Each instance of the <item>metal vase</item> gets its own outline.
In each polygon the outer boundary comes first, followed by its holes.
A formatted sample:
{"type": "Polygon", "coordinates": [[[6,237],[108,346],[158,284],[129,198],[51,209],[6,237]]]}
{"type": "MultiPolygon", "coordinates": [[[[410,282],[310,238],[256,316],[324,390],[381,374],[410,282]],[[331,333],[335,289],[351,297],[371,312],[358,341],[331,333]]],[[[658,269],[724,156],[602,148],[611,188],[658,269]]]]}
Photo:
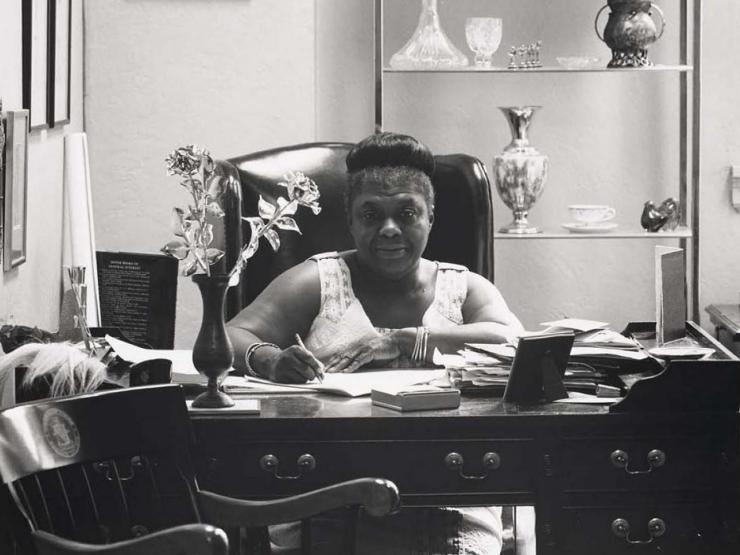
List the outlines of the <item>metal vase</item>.
{"type": "Polygon", "coordinates": [[[648,57],[648,47],[662,36],[665,28],[665,20],[662,11],[658,5],[646,0],[608,0],[608,3],[599,10],[594,23],[597,36],[612,50],[612,58],[606,67],[613,68],[638,67],[646,67],[654,65],[648,57]],[[606,25],[603,31],[603,36],[599,31],[599,19],[603,11],[608,8],[610,10],[606,25]],[[659,25],[653,18],[655,12],[660,18],[659,25]]]}
{"type": "Polygon", "coordinates": [[[498,193],[504,202],[513,212],[514,221],[500,229],[501,233],[524,234],[538,233],[542,230],[529,224],[527,218],[528,212],[543,191],[546,180],[548,167],[548,157],[540,153],[529,143],[528,132],[533,116],[539,106],[523,106],[519,107],[499,107],[506,118],[512,133],[512,141],[493,161],[494,179],[498,193]]]}
{"type": "Polygon", "coordinates": [[[218,388],[220,380],[232,367],[234,355],[233,347],[226,332],[224,313],[225,296],[228,289],[229,275],[213,275],[197,274],[192,277],[193,281],[199,286],[203,303],[203,316],[200,330],[193,348],[192,359],[196,369],[208,378],[207,390],[196,398],[193,402],[193,407],[210,408],[223,408],[233,406],[235,401],[218,388]]]}

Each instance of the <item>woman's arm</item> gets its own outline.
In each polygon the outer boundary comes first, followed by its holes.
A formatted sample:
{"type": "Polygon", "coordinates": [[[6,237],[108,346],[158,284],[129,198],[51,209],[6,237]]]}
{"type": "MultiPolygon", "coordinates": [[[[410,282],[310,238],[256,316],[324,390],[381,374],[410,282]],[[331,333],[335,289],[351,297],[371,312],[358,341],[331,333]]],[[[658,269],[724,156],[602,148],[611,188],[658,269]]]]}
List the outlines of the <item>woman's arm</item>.
{"type": "MultiPolygon", "coordinates": [[[[441,328],[429,328],[425,360],[431,363],[435,348],[444,353],[453,353],[464,347],[465,343],[503,343],[517,336],[523,331],[523,326],[518,319],[509,309],[502,295],[494,285],[480,275],[468,272],[468,293],[462,308],[464,324],[441,328]]],[[[335,357],[327,363],[327,372],[352,372],[373,361],[380,361],[403,354],[409,356],[413,354],[417,336],[417,327],[410,327],[397,330],[388,335],[372,340],[358,343],[341,356],[335,357]]]]}
{"type": "Polygon", "coordinates": [[[312,261],[305,261],[275,278],[251,304],[245,308],[227,324],[227,330],[235,351],[234,368],[247,371],[245,357],[250,347],[256,343],[270,343],[278,346],[261,346],[250,354],[251,368],[260,376],[279,382],[304,383],[320,374],[322,365],[311,353],[295,344],[295,334],[305,335],[319,310],[321,292],[317,264],[312,261]]]}

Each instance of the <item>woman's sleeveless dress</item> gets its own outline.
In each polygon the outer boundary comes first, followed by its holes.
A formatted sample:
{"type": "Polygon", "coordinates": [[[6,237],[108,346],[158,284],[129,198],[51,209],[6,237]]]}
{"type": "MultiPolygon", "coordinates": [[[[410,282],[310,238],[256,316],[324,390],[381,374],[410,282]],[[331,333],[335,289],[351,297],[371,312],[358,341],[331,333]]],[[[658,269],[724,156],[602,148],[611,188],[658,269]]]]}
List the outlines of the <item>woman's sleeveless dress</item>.
{"type": "MultiPolygon", "coordinates": [[[[361,517],[357,530],[357,553],[392,555],[408,554],[471,555],[488,555],[500,553],[501,543],[500,507],[476,507],[472,508],[414,508],[405,510],[395,516],[376,519],[369,517],[361,517]]],[[[345,350],[347,346],[359,339],[376,336],[392,330],[374,327],[354,293],[349,268],[338,252],[315,255],[311,259],[318,263],[321,286],[321,307],[304,341],[307,348],[324,361],[345,350]]],[[[438,270],[433,301],[424,314],[420,324],[433,328],[456,326],[463,323],[462,307],[467,296],[467,267],[437,261],[438,270]]],[[[342,525],[336,520],[317,518],[312,535],[315,552],[333,553],[332,549],[342,525]]],[[[413,366],[407,358],[402,357],[387,366],[404,367],[413,366]]]]}

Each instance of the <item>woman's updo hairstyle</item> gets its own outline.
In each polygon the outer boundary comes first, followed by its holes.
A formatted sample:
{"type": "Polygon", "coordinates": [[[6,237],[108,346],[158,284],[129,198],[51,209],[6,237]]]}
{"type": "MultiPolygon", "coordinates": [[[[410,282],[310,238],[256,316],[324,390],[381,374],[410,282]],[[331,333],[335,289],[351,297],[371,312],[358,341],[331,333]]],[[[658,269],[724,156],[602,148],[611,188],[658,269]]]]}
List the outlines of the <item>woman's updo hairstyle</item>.
{"type": "Polygon", "coordinates": [[[355,145],[346,157],[346,164],[349,177],[345,197],[345,207],[349,216],[352,203],[365,182],[380,182],[391,187],[400,182],[412,180],[420,186],[431,213],[434,203],[434,193],[431,180],[435,167],[433,154],[423,143],[408,135],[389,132],[384,132],[370,135],[355,145]]]}

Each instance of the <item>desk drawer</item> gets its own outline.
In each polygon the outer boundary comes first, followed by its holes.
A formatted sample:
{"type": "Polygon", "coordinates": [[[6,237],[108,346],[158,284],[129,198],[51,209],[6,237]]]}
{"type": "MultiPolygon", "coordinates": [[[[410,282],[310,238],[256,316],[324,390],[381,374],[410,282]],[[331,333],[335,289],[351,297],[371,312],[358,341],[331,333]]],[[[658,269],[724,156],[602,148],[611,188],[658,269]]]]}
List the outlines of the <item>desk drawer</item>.
{"type": "Polygon", "coordinates": [[[559,538],[557,553],[565,555],[586,554],[612,555],[658,553],[668,553],[672,555],[710,553],[714,555],[734,553],[729,545],[719,518],[708,505],[661,505],[650,507],[589,507],[567,508],[562,511],[561,527],[555,532],[559,538]]]}
{"type": "Polygon", "coordinates": [[[682,489],[702,489],[710,487],[718,472],[726,469],[727,460],[719,449],[702,438],[657,438],[604,438],[568,440],[564,441],[560,462],[560,472],[564,489],[572,491],[593,490],[628,490],[657,489],[661,490],[682,489]]]}
{"type": "Polygon", "coordinates": [[[493,440],[489,441],[399,441],[325,442],[275,442],[213,447],[204,455],[199,468],[199,479],[204,489],[236,495],[276,495],[299,492],[359,477],[382,477],[394,481],[402,493],[509,492],[532,492],[532,471],[527,466],[533,459],[530,442],[522,440],[493,440]]]}

